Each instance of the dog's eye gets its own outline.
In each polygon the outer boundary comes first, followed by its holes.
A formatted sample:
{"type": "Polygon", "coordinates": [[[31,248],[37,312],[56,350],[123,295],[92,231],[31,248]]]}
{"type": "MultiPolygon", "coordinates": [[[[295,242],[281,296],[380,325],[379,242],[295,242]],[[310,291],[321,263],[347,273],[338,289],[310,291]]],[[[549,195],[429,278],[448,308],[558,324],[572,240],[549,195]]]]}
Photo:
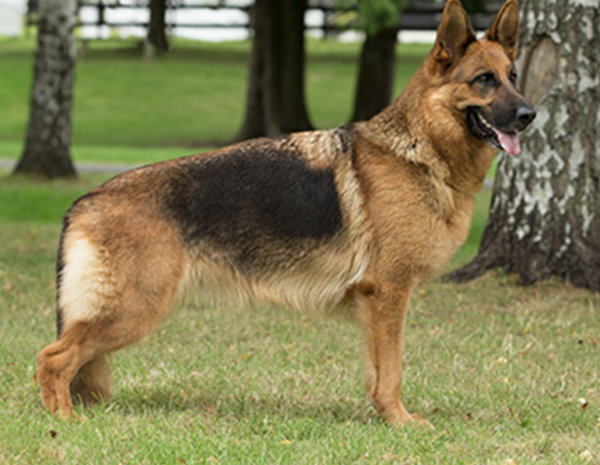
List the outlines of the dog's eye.
{"type": "Polygon", "coordinates": [[[486,85],[491,85],[495,84],[496,80],[495,75],[491,72],[487,72],[479,75],[475,78],[474,82],[475,82],[486,85]]]}
{"type": "Polygon", "coordinates": [[[517,79],[517,75],[516,71],[512,70],[509,75],[509,79],[513,84],[516,83],[517,79]]]}

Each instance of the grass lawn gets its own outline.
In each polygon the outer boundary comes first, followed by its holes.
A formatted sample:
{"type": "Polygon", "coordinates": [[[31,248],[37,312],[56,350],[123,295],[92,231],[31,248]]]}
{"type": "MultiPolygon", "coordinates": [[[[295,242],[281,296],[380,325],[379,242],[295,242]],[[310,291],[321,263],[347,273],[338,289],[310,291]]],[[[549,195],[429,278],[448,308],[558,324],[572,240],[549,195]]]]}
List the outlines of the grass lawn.
{"type": "MultiPolygon", "coordinates": [[[[201,303],[185,305],[141,344],[117,353],[113,358],[114,396],[108,405],[82,413],[83,421],[57,421],[41,408],[38,386],[32,381],[37,352],[55,338],[54,263],[61,218],[71,201],[106,179],[107,175],[86,174],[74,182],[38,182],[8,177],[8,171],[0,171],[0,464],[6,464],[339,464],[596,464],[600,459],[600,296],[554,280],[521,288],[513,277],[493,272],[465,286],[435,281],[418,290],[412,303],[405,340],[404,400],[408,409],[430,419],[436,431],[412,427],[396,430],[383,424],[365,398],[361,373],[362,341],[359,326],[350,315],[323,316],[268,307],[258,309],[218,308],[201,303]]],[[[205,141],[227,139],[235,132],[243,99],[246,44],[196,45],[182,43],[182,50],[152,63],[143,63],[130,43],[94,43],[87,58],[79,63],[76,94],[74,152],[77,160],[141,163],[182,155],[203,146],[205,141]],[[147,108],[126,104],[127,100],[154,100],[147,108]],[[203,85],[213,79],[214,92],[203,85]]],[[[310,41],[309,100],[313,117],[319,128],[343,124],[349,112],[356,46],[326,44],[310,41]]],[[[0,41],[0,158],[18,158],[26,116],[31,45],[23,41],[0,41]]],[[[450,267],[464,263],[474,254],[486,219],[489,192],[479,197],[471,236],[450,267]]],[[[424,50],[406,48],[406,62],[419,62],[424,50]]]]}
{"type": "MultiPolygon", "coordinates": [[[[552,280],[529,288],[519,287],[513,278],[493,273],[467,285],[434,282],[417,291],[410,310],[405,346],[404,400],[410,410],[421,413],[437,427],[434,432],[418,428],[392,429],[381,422],[364,397],[361,369],[362,348],[360,328],[351,316],[303,314],[276,308],[220,308],[199,304],[186,305],[141,344],[114,355],[114,397],[107,406],[84,413],[84,422],[61,422],[46,414],[40,403],[38,386],[32,381],[36,353],[54,338],[54,262],[61,214],[75,197],[101,182],[105,176],[93,175],[72,183],[59,182],[41,183],[2,177],[0,183],[0,385],[0,463],[7,464],[267,464],[432,463],[455,464],[560,464],[597,463],[600,449],[600,350],[598,339],[600,296],[552,280]]],[[[452,265],[466,261],[475,249],[483,224],[477,221],[471,238],[452,265]]],[[[485,193],[478,201],[478,217],[484,217],[489,199],[485,193]]]]}
{"type": "MultiPolygon", "coordinates": [[[[249,47],[247,42],[215,44],[206,44],[175,39],[172,51],[151,62],[142,61],[136,42],[130,41],[91,42],[85,59],[78,60],[74,93],[73,124],[73,153],[76,161],[104,161],[108,158],[93,147],[150,147],[152,159],[160,154],[156,147],[181,147],[180,153],[191,153],[201,147],[212,146],[229,141],[240,127],[244,107],[249,47]]],[[[310,40],[307,45],[307,102],[314,125],[318,128],[336,127],[346,123],[351,111],[358,45],[310,40]]],[[[0,39],[0,100],[4,108],[0,115],[0,158],[18,158],[27,123],[28,99],[32,74],[33,41],[0,39]]],[[[408,81],[420,64],[429,47],[422,45],[399,45],[396,80],[397,94],[408,81]]],[[[135,153],[124,151],[107,157],[127,163],[142,161],[135,153]]],[[[166,150],[167,159],[173,153],[166,150]]]]}

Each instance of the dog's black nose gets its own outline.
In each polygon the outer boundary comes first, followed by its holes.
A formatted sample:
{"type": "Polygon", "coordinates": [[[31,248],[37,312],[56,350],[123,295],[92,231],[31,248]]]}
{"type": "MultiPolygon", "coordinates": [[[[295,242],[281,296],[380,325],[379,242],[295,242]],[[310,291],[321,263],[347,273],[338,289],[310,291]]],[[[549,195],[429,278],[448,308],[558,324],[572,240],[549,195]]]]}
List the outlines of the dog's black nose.
{"type": "Polygon", "coordinates": [[[518,108],[516,112],[516,116],[518,121],[520,125],[520,129],[524,129],[526,127],[532,122],[536,115],[535,109],[529,105],[523,105],[518,108]]]}

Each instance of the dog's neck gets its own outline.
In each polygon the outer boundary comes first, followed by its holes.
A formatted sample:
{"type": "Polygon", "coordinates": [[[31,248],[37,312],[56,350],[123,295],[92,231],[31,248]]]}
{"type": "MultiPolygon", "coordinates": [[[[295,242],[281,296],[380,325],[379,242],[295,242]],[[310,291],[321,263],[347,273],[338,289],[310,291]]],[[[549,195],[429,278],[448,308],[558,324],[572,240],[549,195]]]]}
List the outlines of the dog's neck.
{"type": "Polygon", "coordinates": [[[432,174],[436,175],[453,189],[469,194],[474,194],[480,191],[486,176],[497,150],[471,135],[468,129],[462,112],[453,111],[447,108],[436,107],[438,99],[432,97],[432,91],[421,83],[429,81],[422,76],[423,70],[419,70],[413,78],[414,82],[390,105],[366,123],[365,132],[383,151],[394,156],[401,157],[413,163],[426,165],[432,174]]]}

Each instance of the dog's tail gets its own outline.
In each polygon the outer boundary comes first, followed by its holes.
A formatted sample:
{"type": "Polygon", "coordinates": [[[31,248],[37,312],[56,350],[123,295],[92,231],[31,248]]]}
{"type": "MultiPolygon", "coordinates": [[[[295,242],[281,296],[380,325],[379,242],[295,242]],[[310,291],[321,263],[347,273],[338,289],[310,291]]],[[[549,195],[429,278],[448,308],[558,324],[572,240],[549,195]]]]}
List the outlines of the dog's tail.
{"type": "Polygon", "coordinates": [[[69,220],[68,216],[65,216],[60,237],[56,263],[56,322],[57,338],[59,338],[63,331],[63,311],[60,305],[61,282],[61,278],[65,264],[64,253],[64,241],[67,230],[69,226],[69,220]]]}

